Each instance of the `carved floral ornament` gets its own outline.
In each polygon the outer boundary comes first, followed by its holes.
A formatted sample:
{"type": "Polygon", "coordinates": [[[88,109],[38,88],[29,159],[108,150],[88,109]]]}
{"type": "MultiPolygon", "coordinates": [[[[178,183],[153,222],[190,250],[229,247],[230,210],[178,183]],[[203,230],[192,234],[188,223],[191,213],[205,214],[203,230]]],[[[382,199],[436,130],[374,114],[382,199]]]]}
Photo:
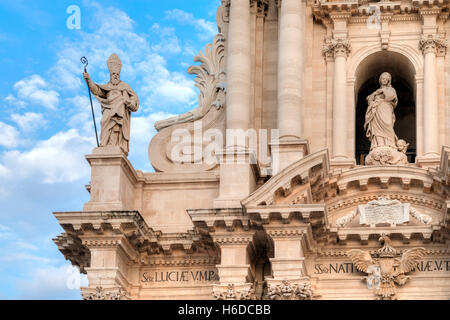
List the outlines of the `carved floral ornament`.
{"type": "Polygon", "coordinates": [[[95,291],[91,292],[83,292],[82,296],[83,300],[129,300],[130,298],[125,290],[121,289],[123,288],[118,288],[106,289],[100,286],[99,286],[95,288],[95,291]]]}
{"type": "Polygon", "coordinates": [[[326,59],[332,58],[334,57],[335,58],[339,56],[343,56],[347,58],[351,51],[351,47],[350,43],[348,39],[339,38],[335,39],[334,38],[326,37],[324,43],[322,51],[323,54],[326,59]]]}
{"type": "Polygon", "coordinates": [[[267,291],[267,298],[271,300],[312,300],[314,296],[310,283],[306,282],[302,282],[295,284],[288,280],[283,280],[281,284],[277,285],[269,285],[267,291]]]}
{"type": "Polygon", "coordinates": [[[364,278],[369,289],[375,289],[375,296],[377,300],[397,300],[397,286],[404,286],[409,278],[406,274],[413,271],[425,254],[425,248],[419,247],[406,250],[400,258],[397,250],[392,247],[391,242],[388,236],[382,235],[379,240],[384,245],[372,255],[366,251],[355,249],[348,251],[347,254],[350,258],[357,269],[369,275],[364,278]]]}
{"type": "Polygon", "coordinates": [[[250,285],[241,289],[236,289],[235,284],[228,284],[226,288],[214,287],[212,294],[214,299],[219,300],[255,300],[255,294],[254,290],[253,285],[250,285]]]}
{"type": "Polygon", "coordinates": [[[447,41],[443,35],[435,34],[429,34],[427,35],[422,35],[422,36],[419,42],[419,49],[424,53],[422,54],[433,53],[437,53],[442,56],[445,56],[447,47],[447,41]]]}

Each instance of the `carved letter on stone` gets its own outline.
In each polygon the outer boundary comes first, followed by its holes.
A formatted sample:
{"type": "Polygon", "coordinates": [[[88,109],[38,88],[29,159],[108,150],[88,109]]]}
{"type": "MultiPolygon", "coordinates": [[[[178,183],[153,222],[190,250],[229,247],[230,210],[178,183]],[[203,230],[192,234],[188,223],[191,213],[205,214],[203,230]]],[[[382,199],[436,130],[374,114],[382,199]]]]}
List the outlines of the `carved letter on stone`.
{"type": "Polygon", "coordinates": [[[395,225],[404,223],[409,221],[409,216],[410,204],[408,203],[403,204],[397,200],[391,200],[384,198],[379,198],[378,200],[370,201],[367,205],[358,205],[358,211],[360,215],[360,224],[374,226],[381,223],[387,223],[391,225],[395,225]]]}

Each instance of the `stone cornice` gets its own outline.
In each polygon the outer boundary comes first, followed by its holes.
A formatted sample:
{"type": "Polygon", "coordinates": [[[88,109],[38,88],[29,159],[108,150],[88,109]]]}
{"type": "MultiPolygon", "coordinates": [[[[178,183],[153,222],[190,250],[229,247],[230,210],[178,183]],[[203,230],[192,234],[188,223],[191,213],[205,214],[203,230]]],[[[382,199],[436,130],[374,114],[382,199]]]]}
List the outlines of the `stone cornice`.
{"type": "Polygon", "coordinates": [[[409,243],[412,235],[421,235],[424,242],[430,242],[432,234],[440,228],[439,226],[396,226],[395,228],[389,227],[378,227],[374,228],[366,227],[359,227],[339,228],[337,231],[337,237],[341,243],[345,243],[348,239],[352,239],[359,238],[359,241],[366,244],[370,238],[376,237],[385,234],[389,236],[401,234],[403,239],[404,243],[409,243]]]}
{"type": "Polygon", "coordinates": [[[328,175],[329,169],[329,159],[327,150],[322,150],[307,156],[292,164],[274,176],[262,186],[241,202],[244,207],[249,207],[263,205],[273,205],[274,195],[278,190],[286,189],[286,186],[292,185],[298,183],[297,181],[301,181],[302,183],[308,179],[313,169],[317,167],[321,167],[321,175],[325,177],[328,175]]]}
{"type": "Polygon", "coordinates": [[[195,257],[197,256],[175,257],[152,257],[146,256],[148,257],[142,257],[140,261],[142,267],[177,267],[200,266],[215,266],[220,263],[220,258],[217,256],[201,256],[195,257]]]}
{"type": "Polygon", "coordinates": [[[358,166],[358,167],[342,172],[336,172],[329,178],[328,183],[330,184],[337,183],[339,190],[345,191],[348,185],[354,182],[358,182],[361,190],[366,190],[369,179],[373,181],[373,179],[377,179],[382,187],[388,188],[389,183],[393,178],[401,180],[405,190],[408,189],[412,181],[420,182],[423,186],[423,193],[430,193],[434,182],[440,183],[437,176],[425,169],[411,166],[358,166]]]}
{"type": "Polygon", "coordinates": [[[89,268],[90,264],[91,255],[89,250],[86,246],[82,244],[80,239],[78,237],[65,233],[63,233],[52,240],[57,245],[60,252],[64,255],[65,259],[69,260],[74,266],[78,266],[80,270],[80,273],[86,273],[85,268],[89,268]]]}
{"type": "Polygon", "coordinates": [[[383,15],[384,14],[394,15],[393,21],[407,21],[420,19],[420,16],[431,15],[440,15],[442,11],[448,4],[448,0],[414,0],[410,2],[394,1],[382,1],[378,2],[358,1],[326,1],[322,0],[316,2],[312,5],[314,17],[323,23],[332,16],[336,19],[348,19],[349,23],[359,23],[367,21],[367,18],[374,15],[374,13],[383,15]]]}
{"type": "Polygon", "coordinates": [[[285,224],[289,224],[293,220],[298,220],[303,223],[310,223],[310,218],[323,217],[325,223],[326,225],[325,204],[304,204],[294,205],[290,204],[288,205],[255,206],[249,207],[246,210],[249,215],[252,219],[260,221],[264,224],[270,224],[270,220],[281,220],[285,224]]]}
{"type": "MultiPolygon", "coordinates": [[[[348,258],[347,253],[348,249],[345,250],[336,248],[317,248],[319,249],[315,252],[319,258],[330,257],[341,257],[348,258]]],[[[446,255],[450,254],[450,248],[444,247],[446,248],[430,248],[428,247],[424,249],[427,256],[446,255]]],[[[406,251],[410,249],[409,246],[408,248],[401,249],[397,249],[398,254],[402,254],[406,251]]],[[[377,250],[376,248],[373,248],[367,251],[371,254],[375,254],[377,250]]]]}
{"type": "Polygon", "coordinates": [[[109,212],[72,212],[54,213],[59,222],[66,232],[54,240],[60,250],[73,264],[78,265],[82,268],[89,265],[89,248],[119,248],[133,261],[138,262],[141,256],[150,256],[164,253],[166,256],[170,256],[175,249],[180,249],[186,253],[210,251],[213,245],[211,241],[192,230],[184,233],[164,233],[156,231],[149,227],[137,210],[109,212]]]}
{"type": "Polygon", "coordinates": [[[209,230],[207,231],[214,232],[220,229],[225,229],[229,232],[233,231],[237,228],[242,230],[247,231],[255,227],[251,222],[247,214],[240,208],[234,209],[188,209],[186,210],[190,217],[196,227],[201,228],[205,228],[209,230]]]}
{"type": "Polygon", "coordinates": [[[353,195],[345,198],[341,198],[335,201],[330,201],[326,208],[328,213],[332,214],[337,211],[344,210],[351,207],[354,207],[360,204],[365,204],[371,201],[378,199],[379,196],[387,197],[393,200],[398,200],[416,205],[428,207],[433,209],[439,211],[443,210],[444,204],[442,201],[436,200],[431,199],[425,196],[413,195],[406,193],[395,193],[389,194],[389,192],[384,192],[380,193],[361,195],[353,195]]]}

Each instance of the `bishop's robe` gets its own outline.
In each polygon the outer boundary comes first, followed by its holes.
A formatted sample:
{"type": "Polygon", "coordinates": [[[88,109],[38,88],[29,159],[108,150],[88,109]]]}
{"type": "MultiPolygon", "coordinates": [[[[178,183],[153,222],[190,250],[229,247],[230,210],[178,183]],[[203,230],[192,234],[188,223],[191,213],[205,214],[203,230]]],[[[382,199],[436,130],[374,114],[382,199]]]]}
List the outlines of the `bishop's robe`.
{"type": "Polygon", "coordinates": [[[131,112],[136,112],[139,107],[139,101],[138,97],[128,84],[121,81],[118,85],[114,85],[110,82],[104,85],[90,84],[91,90],[94,95],[102,106],[101,133],[100,144],[101,148],[110,145],[114,146],[118,145],[127,154],[129,150],[130,126],[131,112]],[[128,106],[124,102],[128,100],[131,102],[128,106]],[[114,139],[115,135],[118,134],[118,139],[114,139]]]}

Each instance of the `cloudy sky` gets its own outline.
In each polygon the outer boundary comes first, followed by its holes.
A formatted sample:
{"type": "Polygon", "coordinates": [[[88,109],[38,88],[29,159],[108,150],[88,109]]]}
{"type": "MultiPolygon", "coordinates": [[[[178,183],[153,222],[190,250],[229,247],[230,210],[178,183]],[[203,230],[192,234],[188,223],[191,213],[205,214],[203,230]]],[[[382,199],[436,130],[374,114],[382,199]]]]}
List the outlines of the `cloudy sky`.
{"type": "MultiPolygon", "coordinates": [[[[123,64],[121,79],[130,84],[140,98],[140,110],[132,116],[129,160],[137,170],[152,171],[147,154],[148,145],[155,132],[153,125],[155,121],[190,110],[196,106],[198,93],[192,77],[185,72],[192,63],[194,57],[216,34],[215,14],[221,0],[135,0],[131,1],[103,0],[94,1],[57,0],[0,0],[0,114],[0,223],[0,299],[80,299],[79,285],[86,285],[86,278],[78,274],[65,259],[51,240],[63,231],[51,213],[57,211],[79,211],[90,196],[84,187],[90,180],[90,169],[84,157],[95,147],[95,137],[86,85],[83,81],[80,57],[85,56],[89,59],[88,71],[95,83],[107,83],[110,77],[105,63],[109,55],[115,52],[120,56],[123,64]],[[80,29],[68,28],[77,24],[71,17],[71,5],[80,8],[80,29]]],[[[101,113],[99,105],[94,101],[98,121],[101,113]]]]}

